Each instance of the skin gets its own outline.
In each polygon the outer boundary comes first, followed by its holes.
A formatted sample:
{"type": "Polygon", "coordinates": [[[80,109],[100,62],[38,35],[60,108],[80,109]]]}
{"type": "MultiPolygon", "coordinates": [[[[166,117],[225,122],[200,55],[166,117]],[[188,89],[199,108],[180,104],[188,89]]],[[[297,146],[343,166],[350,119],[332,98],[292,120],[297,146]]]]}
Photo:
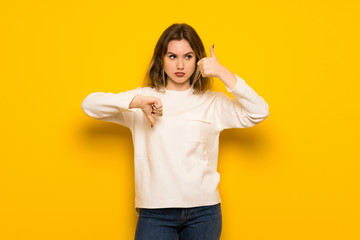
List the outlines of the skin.
{"type": "Polygon", "coordinates": [[[183,39],[184,40],[173,40],[169,42],[167,52],[164,57],[164,70],[167,75],[167,84],[165,88],[169,90],[180,91],[184,91],[190,88],[190,76],[194,73],[195,69],[196,59],[195,54],[188,41],[183,39]],[[183,72],[186,74],[180,77],[174,74],[177,72],[183,72]]]}
{"type": "MultiPolygon", "coordinates": [[[[203,77],[218,77],[226,86],[230,90],[234,89],[237,81],[235,75],[225,67],[220,64],[217,59],[214,52],[214,45],[211,46],[210,51],[210,57],[206,58],[203,58],[196,63],[196,59],[194,52],[187,40],[173,40],[169,42],[167,52],[164,57],[164,70],[168,76],[167,81],[168,82],[165,88],[168,90],[180,91],[184,91],[190,88],[190,77],[195,70],[195,63],[197,65],[203,77]],[[174,72],[183,72],[186,74],[181,77],[176,76],[174,72]]],[[[129,108],[141,108],[145,115],[151,123],[152,128],[155,124],[153,116],[161,116],[163,115],[161,99],[156,97],[139,95],[136,95],[129,105],[129,108]]]]}

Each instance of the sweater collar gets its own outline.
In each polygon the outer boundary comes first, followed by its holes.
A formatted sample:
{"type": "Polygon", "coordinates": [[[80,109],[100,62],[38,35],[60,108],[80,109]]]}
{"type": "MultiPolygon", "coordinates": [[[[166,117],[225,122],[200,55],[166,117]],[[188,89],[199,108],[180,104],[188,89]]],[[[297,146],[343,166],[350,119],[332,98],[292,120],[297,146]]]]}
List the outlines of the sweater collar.
{"type": "Polygon", "coordinates": [[[195,88],[191,87],[186,90],[182,91],[173,90],[169,90],[165,88],[165,92],[166,94],[179,95],[191,95],[193,93],[194,89],[195,88]]]}

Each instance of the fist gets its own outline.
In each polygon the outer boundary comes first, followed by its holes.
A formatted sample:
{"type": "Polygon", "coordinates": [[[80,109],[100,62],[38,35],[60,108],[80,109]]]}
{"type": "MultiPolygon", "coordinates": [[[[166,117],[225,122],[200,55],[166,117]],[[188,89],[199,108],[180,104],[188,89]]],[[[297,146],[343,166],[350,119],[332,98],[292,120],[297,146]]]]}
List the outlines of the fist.
{"type": "Polygon", "coordinates": [[[143,96],[143,103],[141,108],[146,116],[150,122],[152,128],[155,124],[155,121],[153,117],[153,115],[156,116],[162,116],[162,103],[160,98],[148,96],[143,96]]]}
{"type": "Polygon", "coordinates": [[[218,77],[220,72],[222,71],[222,66],[218,61],[215,55],[214,50],[214,46],[213,44],[210,48],[210,55],[212,55],[208,58],[203,58],[197,62],[198,67],[201,73],[202,77],[218,77]]]}
{"type": "Polygon", "coordinates": [[[162,116],[163,114],[162,107],[162,103],[160,98],[154,97],[152,96],[136,95],[130,104],[130,108],[141,108],[143,112],[147,118],[150,122],[152,128],[155,124],[155,121],[153,115],[156,116],[162,116]]]}

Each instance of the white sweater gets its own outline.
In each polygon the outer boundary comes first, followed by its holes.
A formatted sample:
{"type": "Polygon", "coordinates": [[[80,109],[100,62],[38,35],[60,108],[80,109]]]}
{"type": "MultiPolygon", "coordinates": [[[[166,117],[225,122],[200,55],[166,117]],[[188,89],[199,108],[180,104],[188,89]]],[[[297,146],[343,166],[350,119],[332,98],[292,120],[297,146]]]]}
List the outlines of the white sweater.
{"type": "Polygon", "coordinates": [[[87,115],[96,119],[117,123],[127,127],[131,130],[134,147],[135,187],[135,208],[147,208],[190,207],[212,205],[221,202],[218,187],[220,175],[217,171],[219,134],[222,130],[232,128],[244,128],[251,127],[261,122],[269,115],[268,104],[251,88],[239,77],[235,74],[237,81],[235,88],[231,90],[225,88],[235,96],[236,100],[223,93],[210,90],[201,95],[193,94],[193,88],[183,91],[166,90],[165,94],[148,87],[138,88],[117,94],[100,92],[91,93],[83,101],[81,107],[87,115]],[[161,99],[163,106],[163,116],[159,117],[154,116],[155,124],[153,128],[141,109],[137,108],[129,109],[129,104],[136,94],[151,96],[155,96],[161,99]]]}

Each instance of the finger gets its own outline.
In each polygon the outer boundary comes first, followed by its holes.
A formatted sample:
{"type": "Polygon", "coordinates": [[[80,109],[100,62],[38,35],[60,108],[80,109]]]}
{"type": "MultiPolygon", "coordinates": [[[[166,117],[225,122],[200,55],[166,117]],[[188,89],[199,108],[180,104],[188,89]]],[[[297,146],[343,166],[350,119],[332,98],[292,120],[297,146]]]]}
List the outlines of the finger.
{"type": "Polygon", "coordinates": [[[158,110],[162,109],[162,105],[160,106],[152,105],[152,108],[158,110]]]}
{"type": "Polygon", "coordinates": [[[152,112],[160,110],[162,108],[158,108],[153,104],[151,105],[152,109],[151,110],[152,112]]]}
{"type": "Polygon", "coordinates": [[[163,107],[156,108],[155,107],[151,109],[153,110],[151,111],[156,112],[164,110],[161,108],[163,107]]]}
{"type": "Polygon", "coordinates": [[[160,99],[155,99],[155,101],[153,105],[154,107],[158,109],[162,107],[162,104],[160,99]]]}
{"type": "Polygon", "coordinates": [[[214,43],[210,48],[210,53],[211,57],[216,58],[214,51],[214,43]]]}
{"type": "Polygon", "coordinates": [[[158,112],[153,114],[155,115],[153,116],[162,116],[163,115],[162,112],[158,112]]]}
{"type": "Polygon", "coordinates": [[[162,112],[162,109],[152,109],[152,113],[158,113],[162,112]]]}
{"type": "Polygon", "coordinates": [[[162,112],[162,110],[154,110],[153,109],[152,114],[161,114],[162,112]]]}
{"type": "Polygon", "coordinates": [[[162,111],[162,107],[157,108],[153,107],[152,110],[153,111],[162,111]]]}

